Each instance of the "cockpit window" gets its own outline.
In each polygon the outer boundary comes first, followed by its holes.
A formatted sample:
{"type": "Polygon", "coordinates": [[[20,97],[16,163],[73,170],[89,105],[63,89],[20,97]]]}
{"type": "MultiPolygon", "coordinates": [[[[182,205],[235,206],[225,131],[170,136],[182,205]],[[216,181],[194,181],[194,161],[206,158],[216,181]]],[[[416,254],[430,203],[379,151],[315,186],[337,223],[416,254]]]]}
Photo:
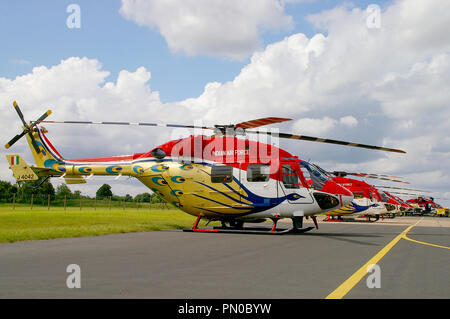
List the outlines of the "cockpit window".
{"type": "Polygon", "coordinates": [[[389,201],[389,197],[383,192],[381,193],[382,201],[384,202],[388,202],[389,201]]]}
{"type": "Polygon", "coordinates": [[[308,180],[309,178],[312,182],[312,183],[311,187],[315,189],[322,189],[327,181],[330,179],[323,173],[321,169],[314,165],[314,164],[303,161],[299,161],[300,169],[301,167],[304,177],[308,180]]]}
{"type": "Polygon", "coordinates": [[[296,189],[300,188],[300,184],[298,175],[297,174],[290,164],[283,164],[282,169],[282,180],[285,187],[285,188],[290,189],[296,189]]]}

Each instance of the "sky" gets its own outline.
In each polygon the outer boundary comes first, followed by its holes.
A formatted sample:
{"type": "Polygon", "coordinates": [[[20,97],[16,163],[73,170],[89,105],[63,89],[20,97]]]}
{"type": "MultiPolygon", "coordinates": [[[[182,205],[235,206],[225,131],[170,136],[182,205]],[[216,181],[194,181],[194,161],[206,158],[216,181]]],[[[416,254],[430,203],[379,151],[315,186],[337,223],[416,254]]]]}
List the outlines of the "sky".
{"type": "MultiPolygon", "coordinates": [[[[341,1],[335,0],[171,0],[74,1],[46,0],[37,2],[4,0],[0,4],[0,84],[1,138],[6,142],[20,131],[20,122],[12,107],[12,101],[17,100],[27,120],[35,119],[48,109],[53,111],[51,120],[132,121],[191,124],[200,120],[210,124],[224,124],[270,116],[288,117],[294,119],[279,126],[281,131],[404,149],[407,155],[298,141],[281,141],[282,147],[304,159],[313,161],[328,170],[341,170],[402,176],[411,183],[406,187],[430,190],[440,203],[450,207],[450,162],[450,89],[450,33],[450,21],[443,12],[450,12],[450,2],[446,0],[341,1]]],[[[147,151],[175,136],[178,132],[153,128],[74,127],[53,125],[47,127],[51,141],[66,158],[128,154],[147,151]]],[[[136,194],[148,191],[138,181],[130,180],[111,184],[116,195],[136,194]]],[[[21,153],[30,164],[32,159],[24,138],[8,151],[21,153]]],[[[91,195],[104,180],[70,187],[91,195]]],[[[0,166],[0,179],[14,181],[5,160],[0,166]]],[[[398,185],[372,180],[375,185],[398,185]]],[[[1,150],[3,159],[7,150],[1,150]]]]}

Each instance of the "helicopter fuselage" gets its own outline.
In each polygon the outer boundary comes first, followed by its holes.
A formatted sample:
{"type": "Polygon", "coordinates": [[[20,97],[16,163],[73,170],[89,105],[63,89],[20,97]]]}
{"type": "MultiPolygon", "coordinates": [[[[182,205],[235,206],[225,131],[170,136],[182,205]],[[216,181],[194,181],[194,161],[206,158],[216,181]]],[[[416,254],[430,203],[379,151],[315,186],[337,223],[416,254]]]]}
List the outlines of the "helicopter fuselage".
{"type": "Polygon", "coordinates": [[[108,176],[133,176],[165,200],[189,214],[215,220],[239,219],[244,220],[253,220],[268,218],[279,218],[316,215],[350,204],[353,198],[352,193],[332,180],[325,178],[312,188],[301,171],[313,170],[312,165],[306,163],[282,149],[270,144],[227,136],[216,137],[193,136],[168,142],[155,148],[151,152],[131,155],[67,160],[61,157],[42,131],[36,131],[35,138],[42,151],[44,167],[52,171],[55,176],[64,176],[67,181],[99,175],[108,176]]]}

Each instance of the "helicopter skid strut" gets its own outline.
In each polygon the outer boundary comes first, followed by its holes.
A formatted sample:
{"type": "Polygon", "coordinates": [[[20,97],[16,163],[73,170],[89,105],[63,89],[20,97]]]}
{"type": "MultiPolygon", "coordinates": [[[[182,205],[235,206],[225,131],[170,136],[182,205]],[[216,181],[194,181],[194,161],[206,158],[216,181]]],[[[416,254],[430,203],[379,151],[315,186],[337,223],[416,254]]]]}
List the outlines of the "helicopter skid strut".
{"type": "Polygon", "coordinates": [[[296,233],[294,234],[304,233],[311,230],[316,227],[309,227],[303,228],[293,227],[288,229],[284,228],[276,228],[277,222],[279,218],[278,214],[273,220],[273,225],[271,229],[264,227],[238,227],[216,226],[212,228],[198,228],[198,225],[202,217],[203,216],[199,215],[196,220],[192,228],[183,229],[183,231],[188,232],[218,233],[230,233],[253,234],[267,234],[276,235],[289,234],[296,233]]]}

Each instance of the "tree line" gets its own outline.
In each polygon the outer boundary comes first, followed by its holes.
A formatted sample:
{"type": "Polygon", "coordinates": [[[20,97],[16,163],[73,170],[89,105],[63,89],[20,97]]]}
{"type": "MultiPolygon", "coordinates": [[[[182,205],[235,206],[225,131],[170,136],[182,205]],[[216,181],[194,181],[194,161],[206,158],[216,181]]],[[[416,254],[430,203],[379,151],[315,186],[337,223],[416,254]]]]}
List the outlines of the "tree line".
{"type": "Polygon", "coordinates": [[[147,192],[139,194],[133,197],[129,194],[122,196],[113,194],[110,184],[102,184],[96,192],[95,198],[86,195],[82,195],[80,190],[76,190],[72,191],[66,184],[59,185],[55,188],[49,181],[46,181],[36,188],[35,188],[41,181],[30,181],[13,184],[7,181],[0,181],[0,202],[10,202],[13,197],[15,198],[16,202],[26,201],[33,195],[35,195],[36,199],[41,198],[46,200],[65,199],[109,199],[112,201],[136,202],[155,203],[161,203],[165,201],[155,193],[149,193],[147,192]]]}

